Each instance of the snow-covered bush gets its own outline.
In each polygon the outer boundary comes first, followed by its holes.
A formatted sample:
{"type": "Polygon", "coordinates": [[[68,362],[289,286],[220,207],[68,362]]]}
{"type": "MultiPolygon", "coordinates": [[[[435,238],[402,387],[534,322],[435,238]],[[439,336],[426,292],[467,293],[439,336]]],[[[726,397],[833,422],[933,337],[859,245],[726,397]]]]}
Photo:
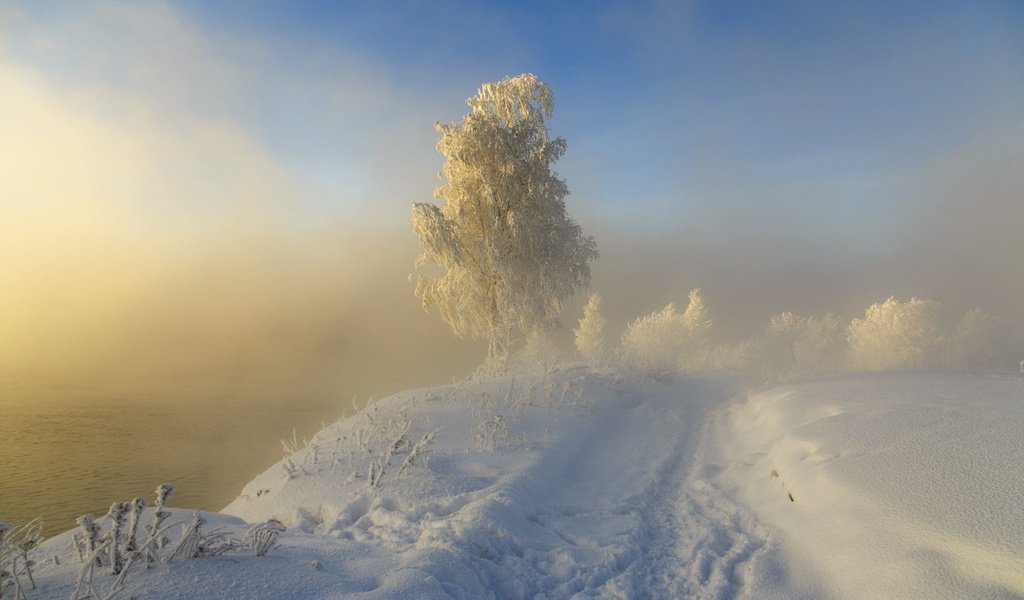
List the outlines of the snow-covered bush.
{"type": "Polygon", "coordinates": [[[902,302],[891,296],[886,302],[873,304],[866,311],[864,319],[853,319],[847,330],[850,363],[853,368],[866,371],[924,367],[934,362],[943,340],[938,323],[939,305],[935,302],[914,297],[908,302],[902,302]]]}
{"type": "Polygon", "coordinates": [[[567,214],[564,200],[569,193],[566,183],[550,169],[567,148],[563,138],[550,139],[544,120],[552,115],[554,104],[551,90],[530,73],[483,85],[467,102],[472,110],[459,123],[437,124],[441,137],[436,148],[446,159],[442,173],[446,181],[434,191],[441,204],[415,203],[411,222],[422,248],[415,265],[428,269],[417,275],[416,293],[425,307],[438,306],[442,317],[456,335],[487,339],[489,363],[505,359],[514,334],[553,328],[565,300],[590,284],[589,264],[597,255],[596,245],[567,214]]]}
{"type": "Polygon", "coordinates": [[[705,368],[710,352],[708,335],[712,323],[698,288],[690,292],[688,309],[683,313],[677,313],[674,303],[670,303],[661,310],[639,318],[628,326],[621,339],[623,359],[626,364],[644,373],[656,375],[670,373],[682,369],[689,370],[705,368]]]}
{"type": "Polygon", "coordinates": [[[607,321],[600,311],[601,296],[597,293],[592,293],[584,307],[583,317],[579,321],[578,328],[574,330],[575,336],[575,347],[582,356],[592,364],[601,364],[605,358],[605,329],[607,321]]]}

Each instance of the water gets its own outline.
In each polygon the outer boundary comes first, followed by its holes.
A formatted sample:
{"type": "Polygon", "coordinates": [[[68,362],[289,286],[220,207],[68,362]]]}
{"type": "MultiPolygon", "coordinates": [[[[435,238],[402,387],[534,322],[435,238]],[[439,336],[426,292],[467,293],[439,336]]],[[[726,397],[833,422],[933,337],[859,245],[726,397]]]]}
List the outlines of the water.
{"type": "Polygon", "coordinates": [[[297,430],[299,439],[318,430],[322,421],[331,422],[343,414],[342,401],[333,399],[253,400],[253,395],[242,390],[162,392],[160,397],[123,390],[0,390],[0,522],[20,524],[36,516],[42,517],[47,536],[72,528],[77,517],[86,513],[105,515],[111,503],[142,496],[152,503],[153,491],[161,482],[173,483],[179,488],[169,505],[219,511],[239,494],[243,485],[283,456],[280,441],[297,430]]]}

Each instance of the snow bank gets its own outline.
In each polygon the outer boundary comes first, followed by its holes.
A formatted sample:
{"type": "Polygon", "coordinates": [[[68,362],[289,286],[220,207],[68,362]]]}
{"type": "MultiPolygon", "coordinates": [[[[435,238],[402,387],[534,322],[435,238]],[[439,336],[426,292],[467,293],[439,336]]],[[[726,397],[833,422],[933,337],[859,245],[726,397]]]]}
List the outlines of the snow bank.
{"type": "Polygon", "coordinates": [[[1020,598],[1024,590],[1024,378],[923,372],[848,376],[756,391],[724,413],[716,423],[717,457],[727,468],[716,480],[737,499],[754,508],[759,518],[782,531],[775,543],[781,555],[773,571],[761,570],[756,583],[784,598],[799,590],[813,597],[872,598],[1020,598]]]}

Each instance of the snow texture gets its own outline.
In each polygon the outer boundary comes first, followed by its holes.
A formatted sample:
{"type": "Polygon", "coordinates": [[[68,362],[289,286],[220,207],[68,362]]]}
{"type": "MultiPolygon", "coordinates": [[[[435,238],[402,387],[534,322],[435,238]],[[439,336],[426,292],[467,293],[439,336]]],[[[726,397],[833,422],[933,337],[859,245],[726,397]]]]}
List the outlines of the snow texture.
{"type": "MultiPolygon", "coordinates": [[[[691,377],[659,382],[578,368],[532,376],[465,382],[449,387],[408,391],[373,403],[359,414],[327,426],[312,440],[287,444],[294,452],[253,480],[222,513],[202,513],[204,531],[243,541],[256,524],[279,521],[285,529],[263,557],[241,547],[218,556],[132,567],[117,598],[299,598],[1016,598],[1024,595],[1024,533],[1021,425],[1024,421],[1024,379],[939,372],[848,376],[745,392],[741,380],[723,377],[691,377]]],[[[27,590],[29,598],[72,597],[80,565],[67,532],[43,543],[35,555],[37,590],[27,590]]],[[[116,577],[97,568],[95,588],[106,591],[116,577]]],[[[168,523],[191,521],[191,512],[168,508],[168,523]]],[[[151,522],[153,509],[143,510],[142,527],[151,522]]],[[[102,518],[100,536],[110,528],[102,518]]]]}
{"type": "Polygon", "coordinates": [[[923,372],[848,376],[762,390],[718,416],[715,428],[717,458],[726,469],[718,481],[739,501],[754,508],[760,520],[780,532],[776,572],[758,571],[752,583],[763,590],[777,589],[773,597],[764,591],[759,597],[793,598],[795,588],[814,598],[1024,598],[1024,444],[1020,435],[1024,419],[1024,381],[1021,377],[923,372]]]}

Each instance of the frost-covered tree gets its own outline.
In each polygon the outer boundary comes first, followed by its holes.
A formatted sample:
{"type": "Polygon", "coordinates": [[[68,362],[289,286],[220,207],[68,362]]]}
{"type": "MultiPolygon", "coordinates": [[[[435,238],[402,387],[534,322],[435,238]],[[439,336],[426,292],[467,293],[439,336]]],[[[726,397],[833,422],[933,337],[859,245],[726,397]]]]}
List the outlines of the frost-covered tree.
{"type": "Polygon", "coordinates": [[[854,319],[848,327],[847,334],[851,366],[865,371],[924,367],[935,359],[943,340],[938,323],[939,305],[935,302],[914,297],[908,302],[901,302],[893,296],[882,303],[877,303],[867,308],[864,319],[854,319]]]}
{"type": "Polygon", "coordinates": [[[414,203],[411,223],[420,243],[416,292],[426,309],[434,305],[457,336],[487,339],[488,359],[492,363],[506,356],[514,334],[553,328],[565,300],[590,284],[589,264],[597,255],[596,245],[566,213],[565,200],[569,187],[550,167],[566,150],[564,138],[551,139],[544,120],[551,117],[554,106],[551,90],[530,73],[483,85],[467,103],[471,110],[460,122],[435,125],[441,136],[436,148],[446,159],[441,175],[444,181],[433,194],[442,204],[414,203]]]}
{"type": "Polygon", "coordinates": [[[607,321],[600,311],[601,296],[597,293],[592,293],[584,307],[583,317],[579,321],[578,328],[574,330],[575,336],[575,345],[580,354],[589,361],[596,364],[603,362],[605,355],[605,329],[607,321]]]}

